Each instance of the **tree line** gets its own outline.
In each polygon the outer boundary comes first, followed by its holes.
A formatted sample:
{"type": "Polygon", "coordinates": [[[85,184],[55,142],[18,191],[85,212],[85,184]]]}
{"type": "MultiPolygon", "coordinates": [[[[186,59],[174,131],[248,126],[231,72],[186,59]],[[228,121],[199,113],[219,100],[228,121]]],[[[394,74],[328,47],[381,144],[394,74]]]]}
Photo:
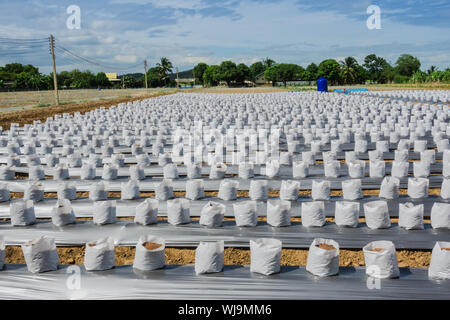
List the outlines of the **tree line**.
{"type": "MultiPolygon", "coordinates": [[[[120,82],[111,82],[103,71],[95,74],[88,70],[84,71],[76,69],[70,71],[64,71],[57,73],[58,88],[63,89],[115,88],[140,88],[145,87],[144,74],[140,73],[130,74],[119,76],[120,82]]],[[[0,88],[7,88],[17,90],[50,90],[54,89],[53,78],[53,72],[48,75],[40,73],[38,68],[32,65],[23,65],[19,63],[11,63],[4,66],[0,66],[0,88]]],[[[175,82],[168,77],[172,72],[173,65],[167,58],[163,57],[156,65],[147,72],[148,78],[148,83],[150,87],[175,86],[175,82]]]]}
{"type": "Polygon", "coordinates": [[[354,57],[348,57],[339,62],[334,59],[326,59],[318,64],[312,63],[305,68],[296,64],[276,63],[272,59],[267,58],[260,62],[254,63],[248,67],[242,63],[237,65],[231,61],[225,61],[218,65],[209,66],[205,63],[200,63],[194,67],[193,72],[198,82],[206,86],[215,86],[221,82],[240,85],[246,81],[253,81],[258,76],[263,75],[266,80],[274,82],[281,82],[285,84],[289,81],[314,81],[321,77],[327,78],[330,83],[334,85],[376,83],[404,83],[443,82],[450,83],[450,67],[442,71],[433,66],[425,72],[420,70],[421,63],[419,59],[409,54],[402,54],[392,66],[387,60],[374,54],[370,54],[364,58],[364,64],[359,64],[354,57]]]}
{"type": "MultiPolygon", "coordinates": [[[[262,76],[268,81],[286,83],[290,81],[314,81],[323,76],[333,85],[376,83],[414,83],[437,82],[450,83],[450,68],[439,70],[434,66],[425,71],[420,70],[421,64],[419,59],[409,54],[402,54],[392,66],[386,59],[370,53],[364,60],[363,64],[359,64],[354,57],[348,57],[339,62],[334,59],[326,59],[318,64],[312,63],[305,68],[297,64],[277,63],[269,58],[254,63],[249,66],[243,63],[236,64],[231,61],[224,61],[217,65],[208,65],[204,63],[199,63],[193,68],[192,73],[196,80],[196,83],[205,86],[215,86],[222,83],[231,86],[241,86],[262,76]]],[[[119,76],[120,82],[110,82],[103,71],[95,74],[88,70],[84,71],[76,69],[70,71],[63,71],[57,74],[58,88],[71,88],[75,89],[88,88],[140,88],[145,87],[144,75],[140,73],[119,76]]],[[[43,90],[53,90],[53,74],[45,75],[40,73],[38,68],[31,65],[23,65],[19,63],[12,63],[0,67],[0,88],[43,90]]],[[[176,85],[173,76],[173,63],[163,56],[157,64],[147,71],[148,87],[172,87],[176,85]]]]}
{"type": "MultiPolygon", "coordinates": [[[[52,90],[54,86],[53,81],[53,73],[46,75],[40,73],[37,67],[30,65],[23,65],[19,63],[11,63],[1,67],[0,65],[0,88],[8,87],[13,89],[52,90]]],[[[63,71],[57,74],[58,86],[60,88],[72,88],[76,89],[85,88],[94,88],[101,87],[108,88],[112,86],[105,73],[101,72],[95,74],[89,71],[81,71],[77,69],[70,71],[63,71]]]]}

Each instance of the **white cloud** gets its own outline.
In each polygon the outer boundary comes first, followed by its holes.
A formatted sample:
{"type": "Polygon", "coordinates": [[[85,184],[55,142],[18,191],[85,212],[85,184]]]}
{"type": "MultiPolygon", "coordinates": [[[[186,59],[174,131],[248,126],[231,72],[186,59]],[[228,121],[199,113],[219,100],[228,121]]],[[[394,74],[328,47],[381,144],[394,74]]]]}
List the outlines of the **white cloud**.
{"type": "MultiPolygon", "coordinates": [[[[318,63],[325,58],[341,59],[350,55],[356,57],[360,63],[368,53],[376,53],[394,62],[400,53],[410,53],[419,57],[422,61],[423,69],[434,63],[441,69],[450,66],[450,28],[439,28],[430,26],[406,24],[396,19],[382,17],[382,30],[368,30],[366,26],[366,16],[362,15],[360,21],[332,11],[317,12],[304,10],[296,4],[296,0],[285,0],[274,3],[244,0],[232,7],[236,14],[240,15],[242,19],[232,20],[233,16],[207,17],[197,14],[185,14],[183,9],[200,9],[208,6],[207,2],[199,0],[115,0],[107,2],[127,6],[151,4],[162,12],[160,21],[158,15],[150,21],[135,19],[133,12],[125,14],[118,10],[118,6],[105,5],[103,10],[82,8],[82,29],[76,32],[63,28],[55,28],[57,21],[45,12],[34,19],[25,20],[19,17],[16,22],[2,25],[0,36],[18,38],[36,38],[47,37],[52,31],[61,44],[77,53],[107,65],[130,65],[147,58],[151,66],[163,56],[167,57],[181,70],[190,68],[199,62],[216,64],[226,59],[250,64],[269,56],[278,62],[298,63],[304,66],[312,62],[318,63]],[[151,35],[151,30],[162,31],[164,36],[156,37],[151,35]],[[135,23],[143,24],[143,28],[137,28],[135,23]],[[48,18],[51,23],[41,23],[48,18]]],[[[42,71],[49,72],[48,55],[37,62],[43,65],[42,71]]],[[[79,64],[85,68],[95,70],[95,66],[79,64]]],[[[65,25],[64,14],[60,25],[65,25]]],[[[5,13],[0,12],[0,20],[5,13]]],[[[142,72],[139,67],[135,71],[142,72]]]]}
{"type": "Polygon", "coordinates": [[[178,9],[191,9],[197,7],[203,7],[202,4],[201,0],[183,0],[185,1],[177,0],[114,0],[110,2],[112,3],[116,3],[121,4],[131,3],[138,4],[142,5],[151,4],[158,7],[168,7],[178,9]]]}
{"type": "Polygon", "coordinates": [[[136,63],[138,57],[135,55],[117,55],[113,58],[118,62],[127,63],[136,63]]]}
{"type": "Polygon", "coordinates": [[[110,35],[112,36],[109,36],[105,38],[101,38],[100,41],[105,44],[113,44],[116,40],[116,36],[114,35],[110,35]]]}

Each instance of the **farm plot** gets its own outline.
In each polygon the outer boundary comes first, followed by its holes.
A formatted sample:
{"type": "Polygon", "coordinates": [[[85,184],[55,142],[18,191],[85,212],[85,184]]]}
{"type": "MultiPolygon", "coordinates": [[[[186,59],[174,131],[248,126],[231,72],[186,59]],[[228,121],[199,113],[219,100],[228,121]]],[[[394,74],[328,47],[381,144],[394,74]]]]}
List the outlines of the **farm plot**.
{"type": "MultiPolygon", "coordinates": [[[[251,252],[250,269],[225,269],[224,274],[239,279],[244,291],[255,282],[250,274],[265,274],[265,284],[261,283],[260,297],[300,298],[296,288],[309,282],[313,278],[339,274],[336,288],[344,288],[346,283],[367,298],[383,298],[383,293],[369,294],[365,285],[365,277],[400,278],[388,281],[392,295],[401,298],[414,297],[399,295],[407,287],[426,286],[430,290],[422,292],[423,298],[447,298],[448,282],[438,283],[432,279],[449,279],[450,213],[450,113],[442,93],[430,99],[422,99],[422,94],[412,95],[434,104],[365,96],[310,92],[300,93],[207,94],[183,93],[93,110],[85,114],[59,115],[21,127],[14,124],[0,135],[0,218],[0,232],[6,245],[21,245],[33,255],[45,251],[43,264],[51,271],[57,267],[56,246],[86,246],[85,267],[90,278],[92,270],[110,270],[114,265],[114,246],[137,246],[133,268],[98,273],[122,281],[140,278],[134,271],[144,269],[146,279],[158,278],[161,283],[177,275],[197,278],[196,274],[222,271],[224,247],[249,247],[251,252]],[[408,272],[397,267],[396,249],[433,249],[430,269],[414,271],[408,283],[408,272]],[[163,267],[164,247],[197,248],[195,267],[169,268],[167,272],[149,271],[163,267]],[[309,249],[307,266],[294,272],[279,267],[282,248],[309,249]],[[363,249],[366,269],[349,270],[339,266],[339,249],[363,249]],[[289,290],[276,295],[270,287],[291,278],[296,279],[289,290]],[[10,192],[19,193],[19,198],[10,196],[10,192]],[[368,190],[380,190],[370,196],[368,190]],[[438,194],[429,188],[440,188],[438,194]],[[91,258],[99,263],[90,265],[91,258]],[[117,220],[127,216],[131,220],[117,220]]],[[[113,286],[93,297],[135,297],[134,293],[117,292],[113,286]]],[[[26,274],[24,266],[6,265],[5,277],[26,274]]],[[[216,298],[226,298],[212,274],[210,287],[216,298]]],[[[317,298],[325,288],[319,284],[308,283],[317,298]]],[[[144,282],[139,290],[151,298],[150,284],[144,282]]],[[[176,286],[163,294],[173,298],[181,288],[176,286]]],[[[52,271],[48,274],[58,283],[61,271],[52,271]]],[[[241,298],[258,298],[255,293],[247,292],[241,298]]],[[[43,271],[41,264],[33,270],[28,262],[28,270],[43,271]]],[[[13,286],[6,278],[4,285],[13,286]]]]}

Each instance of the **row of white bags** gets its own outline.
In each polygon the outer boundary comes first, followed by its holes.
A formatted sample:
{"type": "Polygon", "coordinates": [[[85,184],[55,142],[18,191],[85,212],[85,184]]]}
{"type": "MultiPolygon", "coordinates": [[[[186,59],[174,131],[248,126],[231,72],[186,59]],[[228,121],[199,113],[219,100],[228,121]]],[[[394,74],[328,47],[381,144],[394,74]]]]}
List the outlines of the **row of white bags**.
{"type": "MultiPolygon", "coordinates": [[[[366,175],[366,162],[362,160],[352,159],[347,162],[348,177],[353,178],[364,178],[366,175]]],[[[343,175],[341,162],[337,160],[326,160],[324,163],[324,177],[331,178],[337,178],[343,175]]],[[[292,174],[293,178],[305,178],[310,176],[309,169],[312,164],[308,160],[292,162],[292,174]]],[[[414,177],[430,177],[432,160],[427,159],[413,162],[413,173],[414,177]]],[[[374,178],[382,178],[386,176],[386,163],[382,160],[369,161],[369,177],[374,178]]],[[[409,176],[409,163],[406,161],[393,161],[391,168],[391,176],[400,178],[409,176]]],[[[269,178],[275,178],[280,176],[281,163],[277,160],[272,160],[265,163],[263,174],[269,178]]],[[[227,166],[222,162],[215,162],[210,168],[209,179],[223,179],[227,172],[227,166]]],[[[54,180],[62,180],[69,179],[69,168],[64,164],[57,164],[48,174],[52,176],[54,180]]],[[[249,179],[254,177],[254,167],[253,163],[245,162],[240,162],[238,169],[238,177],[242,179],[249,179]]],[[[105,164],[102,171],[101,179],[109,181],[110,180],[117,180],[119,167],[113,164],[105,164]]],[[[33,181],[38,180],[44,180],[46,173],[43,166],[37,165],[32,165],[28,167],[28,179],[33,181]]],[[[83,180],[92,180],[96,178],[96,167],[92,164],[82,164],[80,170],[80,178],[83,180]]],[[[168,163],[162,167],[162,172],[164,179],[179,179],[179,174],[177,165],[173,163],[168,163]]],[[[195,163],[188,163],[186,166],[188,179],[202,178],[202,168],[201,164],[195,163]]],[[[146,177],[144,170],[145,166],[141,165],[131,165],[129,168],[129,178],[135,180],[144,180],[146,177]]],[[[15,173],[14,169],[7,165],[5,166],[0,166],[0,180],[13,180],[15,173]]],[[[450,178],[450,160],[442,163],[442,176],[450,178]]]]}
{"type": "MultiPolygon", "coordinates": [[[[261,150],[268,152],[275,146],[280,147],[280,143],[286,139],[289,152],[299,152],[301,146],[308,147],[315,153],[320,152],[325,146],[329,146],[332,152],[341,152],[343,145],[353,145],[353,151],[364,153],[368,151],[369,140],[366,134],[360,131],[353,134],[349,129],[345,129],[341,132],[337,129],[330,129],[328,133],[318,129],[314,134],[305,130],[302,134],[294,133],[286,133],[277,129],[268,130],[264,129],[252,130],[242,130],[228,129],[226,134],[218,134],[211,129],[209,133],[202,128],[201,132],[192,132],[184,130],[180,133],[174,132],[172,136],[172,154],[178,156],[182,156],[184,152],[208,146],[214,148],[216,154],[223,154],[227,151],[244,150],[254,151],[261,150]]],[[[146,154],[151,149],[151,153],[156,156],[163,153],[166,142],[164,137],[157,137],[153,143],[149,136],[143,131],[138,139],[127,135],[121,145],[118,138],[108,133],[104,137],[96,136],[88,138],[77,137],[62,140],[62,147],[57,140],[49,138],[32,138],[25,142],[20,138],[14,138],[8,141],[4,141],[5,138],[0,138],[0,147],[6,148],[6,152],[10,155],[49,155],[55,153],[64,156],[68,156],[80,151],[86,155],[98,152],[103,156],[110,156],[115,153],[114,148],[122,147],[128,147],[133,155],[146,154]]],[[[371,143],[375,143],[376,150],[383,152],[388,152],[392,149],[403,150],[408,150],[412,147],[415,152],[421,152],[428,149],[428,141],[422,139],[426,136],[424,128],[418,137],[417,132],[409,134],[409,139],[402,138],[401,130],[391,131],[387,128],[384,132],[372,131],[369,136],[371,143]]],[[[438,131],[432,135],[438,152],[450,149],[449,142],[444,132],[438,131]]]]}
{"type": "MultiPolygon", "coordinates": [[[[374,241],[363,247],[367,275],[374,278],[396,278],[400,276],[394,244],[390,241],[374,241]]],[[[309,249],[306,270],[316,276],[323,277],[339,274],[339,245],[335,240],[318,238],[313,240],[309,249]]],[[[28,269],[31,273],[38,273],[56,270],[59,260],[54,239],[42,235],[42,237],[23,243],[22,249],[28,269]]],[[[262,274],[269,275],[280,272],[282,242],[276,239],[262,238],[250,241],[250,271],[262,274]]],[[[161,238],[148,235],[142,235],[137,242],[133,267],[141,271],[150,271],[163,268],[166,264],[165,253],[165,241],[161,238]]],[[[115,266],[115,244],[111,236],[97,241],[86,243],[85,250],[84,265],[87,271],[99,271],[111,269],[115,266]]],[[[224,241],[215,242],[200,242],[195,253],[195,274],[222,272],[224,265],[224,241]]],[[[450,279],[450,242],[437,242],[433,248],[429,270],[429,279],[450,279]]],[[[0,246],[0,268],[3,268],[5,259],[5,246],[2,240],[0,246]]]]}
{"type": "Polygon", "coordinates": [[[436,102],[439,101],[444,103],[450,101],[450,94],[449,90],[394,90],[390,91],[367,91],[349,92],[350,94],[355,95],[364,95],[384,97],[390,97],[400,99],[409,99],[415,101],[432,101],[436,102]]]}
{"type": "MultiPolygon", "coordinates": [[[[408,178],[408,196],[413,199],[419,199],[428,197],[429,180],[425,178],[408,178]]],[[[357,200],[363,198],[361,179],[342,180],[343,200],[357,200]]],[[[219,187],[218,198],[227,201],[236,200],[239,187],[239,181],[230,179],[223,179],[219,187]]],[[[399,178],[387,177],[381,182],[379,197],[386,199],[394,199],[399,197],[398,191],[400,183],[399,178]]],[[[280,193],[280,200],[298,200],[301,181],[289,180],[283,180],[281,184],[280,193]]],[[[311,196],[313,200],[330,200],[331,188],[331,181],[312,180],[311,196]]],[[[267,180],[251,180],[249,194],[250,200],[268,200],[269,189],[267,180]]],[[[196,200],[204,198],[204,181],[200,179],[193,179],[186,182],[186,198],[190,200],[196,200]]],[[[38,182],[30,182],[24,186],[24,200],[30,200],[37,202],[44,200],[44,186],[38,182]]],[[[131,180],[121,183],[121,196],[122,200],[140,199],[140,188],[137,180],[131,180]]],[[[155,186],[155,199],[163,201],[174,198],[172,182],[168,180],[163,180],[155,186]]],[[[75,183],[64,182],[58,185],[57,196],[59,200],[73,200],[77,199],[75,183]]],[[[107,185],[101,182],[91,184],[89,191],[89,199],[95,201],[107,200],[108,196],[107,185]]],[[[446,200],[450,199],[450,179],[443,179],[440,195],[442,199],[446,200]]],[[[0,202],[10,201],[11,199],[7,184],[0,183],[0,202]]]]}
{"type": "MultiPolygon", "coordinates": [[[[370,229],[390,228],[391,224],[387,201],[380,200],[364,203],[365,222],[370,229]]],[[[267,205],[267,224],[276,227],[291,226],[291,202],[284,200],[268,200],[267,205]]],[[[407,230],[418,229],[423,229],[424,204],[415,205],[411,203],[401,204],[399,206],[399,226],[407,230]]],[[[25,226],[35,224],[36,220],[33,200],[18,200],[10,204],[11,226],[25,226]]],[[[351,227],[357,227],[359,223],[360,207],[359,202],[343,201],[337,201],[335,208],[335,221],[338,226],[351,227]]],[[[321,227],[326,224],[325,205],[323,201],[313,201],[311,202],[302,202],[301,207],[302,225],[306,227],[321,227]]],[[[233,207],[235,220],[237,227],[253,227],[257,225],[258,217],[257,202],[253,200],[234,203],[233,207]]],[[[168,224],[177,225],[190,223],[190,201],[182,197],[167,201],[167,212],[168,224]]],[[[221,227],[226,209],[226,205],[209,200],[200,212],[200,225],[211,227],[221,227]]],[[[158,214],[159,200],[148,198],[136,207],[134,223],[145,225],[158,223],[158,214]]],[[[116,223],[116,201],[95,201],[92,208],[94,224],[102,225],[116,223]]],[[[75,217],[70,200],[58,200],[51,213],[53,225],[62,226],[75,223],[75,217]]],[[[432,228],[450,228],[450,204],[435,202],[430,213],[432,228]]]]}
{"type": "MultiPolygon", "coordinates": [[[[207,162],[211,165],[216,163],[225,161],[226,155],[230,153],[233,163],[248,162],[251,158],[257,165],[263,165],[272,160],[279,161],[278,165],[292,165],[293,161],[297,161],[300,153],[298,142],[291,140],[288,144],[288,151],[279,151],[281,147],[278,142],[269,146],[263,145],[249,150],[243,145],[238,144],[237,152],[235,145],[215,145],[215,152],[209,152],[205,145],[176,144],[170,153],[161,151],[156,154],[159,167],[173,162],[186,164],[192,163],[207,162]]],[[[80,152],[73,152],[59,156],[52,153],[45,154],[44,158],[48,168],[52,168],[59,164],[63,164],[69,167],[102,167],[103,158],[111,158],[111,165],[118,167],[124,167],[124,155],[120,153],[114,155],[112,152],[97,154],[95,149],[84,146],[80,152]]],[[[363,140],[356,140],[355,151],[345,151],[345,159],[347,163],[353,160],[358,160],[358,155],[367,153],[370,161],[382,161],[385,152],[389,152],[389,147],[367,151],[367,142],[364,148],[358,147],[363,140]]],[[[408,141],[401,140],[398,145],[398,149],[394,151],[395,161],[400,162],[408,161],[410,145],[408,141]]],[[[415,147],[415,151],[420,153],[420,160],[435,163],[436,150],[415,147]]],[[[319,148],[312,148],[311,151],[301,151],[301,160],[307,164],[314,165],[316,157],[320,152],[319,148]]],[[[132,152],[139,166],[150,166],[150,156],[144,152],[132,152]]],[[[445,148],[438,144],[438,152],[443,152],[443,163],[450,162],[450,153],[449,140],[440,140],[446,146],[445,148]]],[[[337,159],[337,153],[342,151],[340,147],[321,152],[324,162],[337,159]]],[[[31,152],[24,159],[29,167],[42,165],[41,157],[31,152]]],[[[20,157],[14,152],[5,157],[7,165],[19,167],[21,163],[20,157]]]]}
{"type": "MultiPolygon", "coordinates": [[[[309,130],[317,137],[324,137],[327,130],[331,133],[333,128],[343,132],[344,128],[352,132],[366,132],[370,133],[371,140],[376,141],[382,136],[377,132],[382,132],[384,136],[396,136],[391,131],[401,136],[409,135],[411,141],[420,140],[416,138],[424,135],[426,131],[432,131],[436,141],[443,137],[436,134],[440,130],[446,131],[448,112],[437,108],[417,107],[406,104],[382,104],[377,106],[353,103],[351,98],[344,98],[332,96],[325,98],[329,103],[325,108],[315,104],[308,106],[301,101],[308,101],[316,97],[300,94],[289,97],[280,95],[274,96],[272,101],[262,102],[268,96],[264,95],[258,103],[267,107],[263,108],[246,104],[244,108],[224,108],[223,99],[210,99],[210,97],[193,96],[188,99],[184,99],[178,95],[167,99],[159,98],[154,101],[149,100],[106,110],[102,109],[82,115],[78,114],[72,117],[68,115],[53,119],[48,119],[45,124],[37,123],[24,127],[27,135],[40,137],[39,132],[56,132],[65,134],[66,143],[70,141],[70,135],[79,137],[81,133],[89,136],[89,131],[108,136],[117,131],[125,137],[129,137],[137,133],[142,135],[142,129],[148,126],[149,122],[160,128],[160,134],[173,131],[185,125],[192,126],[192,114],[206,124],[210,123],[212,127],[222,122],[221,130],[237,120],[237,126],[247,123],[252,127],[263,127],[274,128],[278,127],[306,134],[303,130],[309,130]],[[196,100],[211,100],[211,107],[208,113],[202,112],[206,106],[196,100]],[[288,105],[276,103],[277,100],[288,101],[288,105]],[[416,130],[420,132],[416,137],[409,133],[416,130]],[[183,123],[183,117],[191,119],[183,123]],[[175,121],[168,120],[175,115],[175,121]],[[118,128],[119,123],[126,128],[118,128]],[[352,104],[346,105],[347,100],[352,104]],[[262,121],[255,121],[258,117],[262,121]]],[[[100,137],[89,137],[95,146],[99,145],[100,137]]],[[[13,138],[18,129],[13,125],[9,133],[13,138]]],[[[359,102],[366,102],[375,99],[364,99],[359,102]]],[[[342,143],[348,140],[342,138],[342,143]]]]}
{"type": "MultiPolygon", "coordinates": [[[[12,128],[9,132],[8,137],[0,136],[0,147],[7,148],[9,154],[18,153],[27,155],[32,153],[49,154],[55,148],[64,155],[72,154],[74,149],[83,147],[100,149],[102,154],[110,153],[109,148],[125,147],[132,148],[132,154],[142,153],[143,148],[151,148],[153,154],[157,155],[163,147],[171,143],[175,146],[180,144],[191,145],[228,145],[249,146],[251,150],[256,150],[258,146],[267,146],[276,142],[283,141],[305,145],[331,145],[332,150],[343,144],[355,143],[359,141],[363,143],[375,143],[377,149],[384,149],[390,146],[385,143],[399,144],[408,143],[412,144],[417,152],[427,149],[428,144],[426,139],[430,137],[439,148],[439,141],[446,139],[448,129],[446,121],[435,120],[434,124],[410,120],[406,126],[393,120],[374,124],[368,123],[363,127],[364,120],[360,119],[358,123],[344,119],[345,124],[340,123],[335,119],[318,120],[318,124],[312,125],[306,121],[295,120],[289,125],[282,127],[268,123],[245,126],[245,129],[231,124],[226,128],[214,127],[192,120],[187,123],[191,127],[187,130],[175,123],[171,124],[165,135],[161,130],[150,129],[139,125],[131,131],[126,129],[107,129],[97,126],[99,133],[85,128],[81,125],[75,125],[61,137],[56,138],[56,134],[51,132],[39,134],[35,129],[28,129],[21,133],[12,128]]],[[[446,141],[439,152],[445,149],[446,141]]]]}
{"type": "MultiPolygon", "coordinates": [[[[278,151],[284,148],[279,141],[247,148],[245,144],[215,145],[215,152],[210,152],[205,144],[192,144],[191,140],[187,143],[174,145],[170,152],[164,152],[163,147],[159,146],[157,150],[153,150],[152,155],[158,157],[158,165],[162,166],[171,162],[184,162],[185,164],[193,162],[203,162],[214,163],[225,160],[227,154],[230,154],[234,164],[251,159],[257,164],[264,164],[270,159],[279,161],[281,165],[292,165],[292,161],[297,159],[297,154],[302,153],[302,160],[305,161],[321,152],[323,142],[312,142],[310,151],[301,151],[299,141],[288,141],[288,151],[278,151]]],[[[102,148],[101,155],[92,147],[84,146],[78,150],[73,147],[63,148],[60,154],[49,151],[45,153],[39,152],[43,156],[48,167],[52,167],[58,164],[63,163],[70,167],[92,166],[97,167],[102,165],[102,158],[111,158],[113,164],[117,166],[123,166],[124,156],[120,153],[114,154],[112,147],[102,148]]],[[[13,145],[8,147],[7,164],[16,166],[20,166],[20,154],[27,155],[24,159],[29,166],[36,166],[41,164],[41,157],[28,147],[20,149],[13,145]]],[[[377,141],[377,149],[368,151],[368,143],[364,140],[356,140],[353,151],[346,151],[346,154],[368,154],[371,161],[383,160],[383,154],[390,151],[388,141],[377,141]]],[[[143,151],[141,146],[133,144],[131,149],[132,155],[134,155],[139,165],[150,165],[149,155],[143,151]]],[[[400,140],[397,150],[394,151],[397,162],[399,157],[407,161],[410,148],[410,141],[400,140]]],[[[415,146],[414,151],[420,153],[422,161],[430,158],[434,161],[436,150],[415,146]]],[[[331,155],[335,158],[337,153],[342,151],[341,144],[335,143],[332,139],[331,146],[331,151],[322,151],[323,159],[327,160],[331,155]]],[[[443,152],[444,158],[448,158],[450,148],[448,138],[437,141],[437,152],[443,152]]]]}
{"type": "MultiPolygon", "coordinates": [[[[411,199],[420,199],[428,197],[429,180],[425,178],[409,178],[407,193],[411,199]]],[[[355,200],[363,198],[361,179],[351,179],[342,181],[343,200],[355,200]]],[[[398,198],[398,191],[400,184],[400,179],[392,177],[385,177],[381,182],[379,198],[392,199],[398,198]]],[[[249,196],[250,200],[267,200],[269,196],[268,180],[250,180],[249,196]]],[[[313,200],[330,200],[331,188],[331,182],[327,180],[312,180],[311,196],[313,200]]],[[[298,200],[301,181],[289,180],[282,180],[280,191],[280,200],[298,200]]],[[[231,179],[225,179],[220,182],[218,197],[223,200],[236,200],[239,186],[239,182],[231,179]]],[[[38,182],[31,182],[24,185],[24,200],[30,200],[37,202],[44,200],[44,186],[38,182]]],[[[197,200],[204,197],[204,183],[202,179],[194,179],[186,181],[186,199],[197,200]]],[[[121,183],[121,200],[131,200],[140,198],[140,187],[137,179],[121,183]]],[[[163,180],[155,185],[155,199],[163,201],[174,198],[172,180],[163,180]]],[[[57,195],[59,200],[75,200],[77,190],[75,184],[71,182],[63,182],[58,185],[57,195]]],[[[107,185],[101,181],[90,185],[89,190],[89,199],[96,201],[106,200],[108,196],[107,185]]],[[[443,179],[440,196],[444,199],[450,199],[450,179],[443,179]]],[[[0,183],[0,203],[11,200],[7,184],[0,183]]]]}
{"type": "MultiPolygon", "coordinates": [[[[120,122],[124,125],[130,124],[151,123],[164,126],[179,123],[188,118],[194,116],[203,120],[211,120],[211,125],[218,124],[221,119],[224,126],[231,124],[235,119],[249,123],[255,122],[277,124],[282,125],[297,121],[314,119],[319,124],[326,119],[334,120],[338,123],[346,123],[346,120],[352,120],[355,125],[360,120],[376,123],[393,120],[406,125],[406,120],[415,120],[429,123],[434,118],[440,119],[443,112],[444,106],[419,106],[397,101],[390,101],[384,102],[380,99],[356,97],[344,97],[328,93],[327,97],[304,93],[287,95],[279,94],[262,94],[259,99],[252,99],[244,95],[226,98],[222,94],[218,97],[211,97],[211,95],[197,95],[185,96],[177,95],[127,104],[123,104],[116,108],[100,109],[82,115],[78,114],[72,116],[68,115],[58,118],[47,120],[44,128],[63,133],[70,129],[70,123],[82,124],[88,128],[94,124],[103,122],[104,128],[114,128],[113,123],[120,122]],[[207,107],[209,112],[200,113],[207,107]],[[54,129],[58,123],[62,128],[54,129]],[[410,119],[412,114],[415,119],[410,119]]],[[[43,124],[38,123],[26,129],[43,127],[43,124]]]]}

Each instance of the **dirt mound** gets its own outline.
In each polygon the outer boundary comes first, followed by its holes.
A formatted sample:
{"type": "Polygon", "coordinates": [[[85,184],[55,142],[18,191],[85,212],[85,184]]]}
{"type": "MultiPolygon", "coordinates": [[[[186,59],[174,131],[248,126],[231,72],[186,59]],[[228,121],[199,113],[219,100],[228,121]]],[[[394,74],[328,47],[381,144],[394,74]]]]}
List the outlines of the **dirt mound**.
{"type": "MultiPolygon", "coordinates": [[[[413,267],[428,268],[431,257],[431,251],[413,250],[397,250],[397,256],[399,267],[413,267]]],[[[166,264],[179,265],[191,264],[195,263],[195,248],[165,248],[166,264]]],[[[58,247],[57,249],[61,264],[73,264],[82,265],[84,262],[84,246],[79,247],[58,247]]],[[[307,261],[308,249],[282,249],[281,265],[286,266],[305,266],[307,261]]],[[[250,251],[246,248],[225,248],[225,265],[250,265],[250,251]]],[[[340,249],[339,254],[340,266],[364,266],[364,255],[362,250],[352,250],[340,249]]],[[[116,265],[129,265],[133,264],[135,252],[135,247],[115,247],[116,265]]],[[[6,246],[6,263],[24,264],[25,262],[20,246],[6,246]]]]}

